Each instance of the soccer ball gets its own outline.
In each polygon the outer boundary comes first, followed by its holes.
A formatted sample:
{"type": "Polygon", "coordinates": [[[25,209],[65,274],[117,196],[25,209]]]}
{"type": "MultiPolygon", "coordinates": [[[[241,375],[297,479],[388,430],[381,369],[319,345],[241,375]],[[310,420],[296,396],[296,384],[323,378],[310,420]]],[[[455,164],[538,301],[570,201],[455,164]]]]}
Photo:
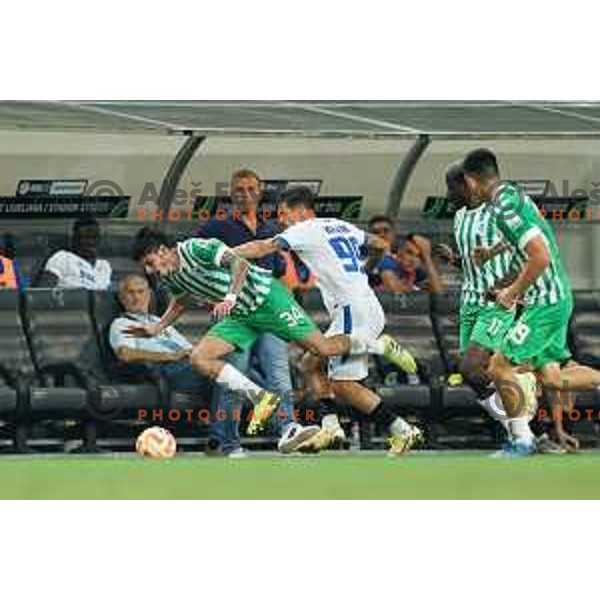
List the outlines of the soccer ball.
{"type": "Polygon", "coordinates": [[[163,428],[156,426],[144,430],[138,437],[136,443],[136,451],[143,457],[158,459],[171,458],[175,455],[177,446],[175,438],[170,432],[163,428]]]}

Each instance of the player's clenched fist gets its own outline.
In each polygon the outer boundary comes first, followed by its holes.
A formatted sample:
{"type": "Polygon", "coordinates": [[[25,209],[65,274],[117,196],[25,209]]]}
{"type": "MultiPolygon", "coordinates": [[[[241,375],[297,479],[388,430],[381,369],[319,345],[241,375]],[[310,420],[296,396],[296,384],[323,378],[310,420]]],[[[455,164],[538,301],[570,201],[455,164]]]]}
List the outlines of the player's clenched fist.
{"type": "Polygon", "coordinates": [[[219,320],[230,315],[236,303],[236,296],[233,294],[228,294],[224,300],[214,305],[212,313],[214,319],[219,320]]]}

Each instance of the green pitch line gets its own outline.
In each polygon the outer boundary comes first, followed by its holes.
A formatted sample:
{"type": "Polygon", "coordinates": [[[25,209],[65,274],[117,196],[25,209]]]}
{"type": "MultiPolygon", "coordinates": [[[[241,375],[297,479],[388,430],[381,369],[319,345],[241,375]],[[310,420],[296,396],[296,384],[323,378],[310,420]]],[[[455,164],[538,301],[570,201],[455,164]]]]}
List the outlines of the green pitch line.
{"type": "Polygon", "coordinates": [[[185,455],[170,461],[148,461],[136,457],[44,458],[0,459],[0,498],[97,499],[335,499],[557,499],[600,499],[600,454],[591,453],[574,456],[538,456],[521,460],[499,461],[480,454],[416,454],[397,460],[378,455],[328,455],[306,458],[250,458],[238,461],[185,455]]]}

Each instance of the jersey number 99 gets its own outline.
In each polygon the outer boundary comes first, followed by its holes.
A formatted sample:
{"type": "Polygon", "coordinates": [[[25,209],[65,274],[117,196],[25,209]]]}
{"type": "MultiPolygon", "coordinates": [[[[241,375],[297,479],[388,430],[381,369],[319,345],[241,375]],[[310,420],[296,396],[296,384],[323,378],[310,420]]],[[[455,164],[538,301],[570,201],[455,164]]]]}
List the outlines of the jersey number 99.
{"type": "Polygon", "coordinates": [[[361,262],[361,253],[358,241],[353,237],[348,238],[340,236],[338,237],[330,238],[329,243],[346,271],[351,273],[356,272],[365,272],[361,262]]]}

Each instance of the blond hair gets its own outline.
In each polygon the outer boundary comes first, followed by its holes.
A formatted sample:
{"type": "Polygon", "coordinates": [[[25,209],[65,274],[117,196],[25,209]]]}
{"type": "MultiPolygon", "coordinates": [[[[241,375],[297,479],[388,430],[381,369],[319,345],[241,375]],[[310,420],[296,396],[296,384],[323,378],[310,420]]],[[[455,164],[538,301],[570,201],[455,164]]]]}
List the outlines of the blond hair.
{"type": "Polygon", "coordinates": [[[241,168],[236,171],[232,174],[231,181],[232,184],[239,179],[252,178],[261,183],[261,179],[259,175],[255,170],[248,168],[241,168]]]}

